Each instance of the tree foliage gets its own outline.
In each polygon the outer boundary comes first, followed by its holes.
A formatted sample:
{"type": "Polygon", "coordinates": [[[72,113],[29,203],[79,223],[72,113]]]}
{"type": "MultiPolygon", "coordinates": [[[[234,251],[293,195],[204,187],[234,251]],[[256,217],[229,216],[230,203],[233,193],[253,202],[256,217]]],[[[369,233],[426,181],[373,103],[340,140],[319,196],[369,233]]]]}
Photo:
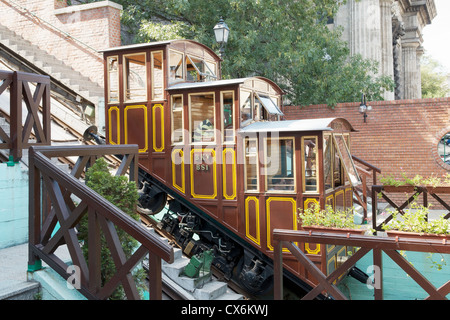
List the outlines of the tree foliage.
{"type": "MultiPolygon", "coordinates": [[[[134,219],[138,220],[139,216],[135,210],[138,198],[137,188],[134,182],[130,182],[126,176],[112,176],[109,171],[107,163],[104,158],[99,158],[92,167],[89,168],[86,173],[86,185],[134,219]]],[[[111,256],[104,234],[102,232],[101,237],[101,286],[107,283],[116,272],[116,267],[111,256]]],[[[124,231],[116,227],[118,236],[126,257],[129,258],[137,247],[139,243],[124,231]]],[[[80,222],[79,233],[79,239],[85,243],[82,248],[85,259],[88,259],[89,242],[88,235],[88,217],[86,214],[80,222]]],[[[145,274],[143,269],[135,271],[133,276],[142,295],[144,287],[145,274]]],[[[119,286],[113,293],[110,299],[115,300],[120,300],[125,298],[125,293],[122,286],[119,286]]]]}
{"type": "Polygon", "coordinates": [[[450,89],[448,79],[450,76],[447,72],[445,72],[440,64],[435,60],[427,55],[423,55],[421,63],[421,74],[422,94],[422,98],[434,98],[445,97],[450,94],[450,89]]]}
{"type": "Polygon", "coordinates": [[[223,78],[236,78],[256,75],[266,77],[278,83],[287,94],[287,102],[298,105],[319,104],[323,103],[333,106],[340,102],[358,101],[364,92],[369,100],[381,100],[385,89],[393,90],[394,83],[390,78],[377,76],[378,67],[373,61],[365,60],[358,56],[350,57],[348,45],[340,39],[341,29],[330,30],[327,26],[327,19],[335,14],[343,0],[168,0],[114,0],[124,6],[122,22],[135,36],[135,42],[144,42],[182,38],[196,40],[218,51],[218,46],[214,41],[213,27],[222,16],[231,30],[222,69],[223,78]]]}

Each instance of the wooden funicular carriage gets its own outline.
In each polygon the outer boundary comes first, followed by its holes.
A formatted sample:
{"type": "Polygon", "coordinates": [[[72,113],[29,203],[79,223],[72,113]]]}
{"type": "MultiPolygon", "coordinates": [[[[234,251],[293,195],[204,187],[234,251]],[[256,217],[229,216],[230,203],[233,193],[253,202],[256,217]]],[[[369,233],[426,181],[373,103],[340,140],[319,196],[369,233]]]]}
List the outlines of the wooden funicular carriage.
{"type": "MultiPolygon", "coordinates": [[[[265,293],[271,286],[273,251],[271,233],[274,228],[295,229],[300,228],[297,218],[298,209],[317,203],[323,208],[327,203],[335,208],[348,208],[353,206],[353,188],[360,183],[349,151],[352,126],[344,119],[282,120],[282,89],[270,80],[260,77],[221,80],[220,65],[221,60],[212,50],[201,44],[190,40],[174,40],[113,48],[104,51],[106,112],[106,141],[110,144],[139,144],[139,171],[141,191],[140,208],[142,214],[155,214],[168,204],[169,210],[161,222],[169,229],[187,254],[193,254],[208,248],[215,248],[214,266],[256,295],[265,293]]],[[[318,245],[299,244],[327,272],[334,270],[338,255],[346,255],[345,248],[322,248],[318,245]]],[[[286,253],[285,263],[290,280],[306,289],[312,281],[299,264],[286,253]]]]}

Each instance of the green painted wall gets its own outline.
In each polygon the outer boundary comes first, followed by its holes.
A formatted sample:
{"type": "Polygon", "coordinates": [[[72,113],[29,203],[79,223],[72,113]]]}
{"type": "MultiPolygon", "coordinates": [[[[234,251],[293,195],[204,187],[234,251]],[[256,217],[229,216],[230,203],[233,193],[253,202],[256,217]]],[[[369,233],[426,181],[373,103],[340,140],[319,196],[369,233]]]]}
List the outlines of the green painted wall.
{"type": "Polygon", "coordinates": [[[0,249],[27,242],[28,240],[28,168],[21,163],[17,163],[13,166],[7,166],[7,163],[0,163],[0,249]]]}
{"type": "MultiPolygon", "coordinates": [[[[422,300],[429,295],[391,259],[387,255],[383,253],[383,287],[385,300],[422,300]]],[[[438,288],[450,279],[450,255],[432,254],[428,253],[405,251],[403,255],[414,267],[436,287],[438,288]],[[439,271],[438,267],[443,267],[439,271]]],[[[374,290],[368,288],[368,286],[351,277],[346,277],[338,287],[350,300],[374,300],[374,290]]],[[[373,260],[372,250],[362,258],[356,265],[360,269],[369,275],[373,274],[372,268],[373,260]]],[[[447,297],[450,298],[450,293],[447,297]]]]}

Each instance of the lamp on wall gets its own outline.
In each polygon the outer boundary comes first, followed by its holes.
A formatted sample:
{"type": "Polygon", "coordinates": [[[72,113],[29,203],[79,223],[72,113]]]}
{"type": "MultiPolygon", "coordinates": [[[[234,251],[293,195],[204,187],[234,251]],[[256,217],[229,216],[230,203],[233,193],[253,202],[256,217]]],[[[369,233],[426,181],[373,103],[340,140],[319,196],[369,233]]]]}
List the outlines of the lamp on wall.
{"type": "Polygon", "coordinates": [[[219,53],[221,58],[223,58],[226,43],[227,43],[230,30],[229,28],[222,18],[220,18],[219,22],[215,25],[213,29],[214,31],[216,41],[220,46],[219,53]]]}
{"type": "Polygon", "coordinates": [[[367,112],[372,110],[372,107],[366,105],[366,98],[364,93],[363,92],[361,99],[361,103],[359,107],[359,112],[363,114],[364,119],[364,123],[366,123],[367,113],[367,112]]]}

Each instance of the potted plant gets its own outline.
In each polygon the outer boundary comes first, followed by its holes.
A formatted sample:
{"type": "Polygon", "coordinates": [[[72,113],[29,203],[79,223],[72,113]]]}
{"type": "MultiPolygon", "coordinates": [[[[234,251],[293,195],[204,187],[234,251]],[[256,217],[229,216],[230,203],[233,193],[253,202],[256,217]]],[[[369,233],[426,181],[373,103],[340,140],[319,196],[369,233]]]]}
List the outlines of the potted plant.
{"type": "Polygon", "coordinates": [[[444,215],[442,215],[437,219],[428,219],[430,206],[425,207],[414,202],[411,207],[405,210],[403,216],[396,210],[387,209],[387,212],[391,214],[393,218],[390,223],[383,225],[383,229],[387,232],[388,236],[396,236],[409,238],[413,237],[430,238],[442,237],[449,239],[450,237],[450,220],[444,219],[444,215]]]}
{"type": "Polygon", "coordinates": [[[301,225],[301,228],[305,230],[312,230],[326,232],[351,233],[352,234],[364,234],[366,230],[361,228],[361,226],[354,223],[352,209],[350,209],[343,211],[334,211],[332,207],[328,204],[323,210],[317,203],[305,209],[299,209],[298,220],[301,225]]]}

